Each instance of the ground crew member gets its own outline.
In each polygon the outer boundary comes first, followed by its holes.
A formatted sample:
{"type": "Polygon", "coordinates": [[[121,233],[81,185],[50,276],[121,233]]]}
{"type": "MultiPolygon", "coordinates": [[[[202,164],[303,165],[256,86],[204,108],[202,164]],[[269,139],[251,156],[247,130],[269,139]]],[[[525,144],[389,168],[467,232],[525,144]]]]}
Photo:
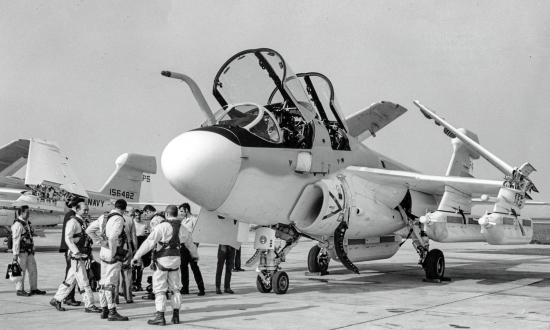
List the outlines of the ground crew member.
{"type": "Polygon", "coordinates": [[[134,263],[138,263],[140,258],[154,247],[153,262],[156,267],[153,276],[153,288],[155,295],[155,301],[156,313],[154,319],[148,320],[148,324],[155,325],[166,325],[164,314],[166,309],[167,292],[172,291],[171,297],[173,312],[172,323],[179,324],[179,311],[181,304],[181,295],[179,290],[181,289],[180,268],[180,245],[183,244],[188,248],[193,258],[198,259],[196,247],[193,243],[189,231],[181,223],[177,218],[178,210],[175,205],[168,205],[165,214],[166,219],[157,224],[153,229],[151,233],[135,254],[132,261],[134,263]]]}
{"type": "Polygon", "coordinates": [[[232,272],[235,256],[235,248],[229,245],[220,244],[218,249],[217,258],[217,265],[215,278],[216,290],[216,294],[222,294],[221,287],[221,277],[224,266],[224,262],[225,264],[224,293],[234,294],[234,291],[230,287],[231,278],[232,272]]]}
{"type": "Polygon", "coordinates": [[[13,260],[18,262],[22,271],[22,276],[15,282],[16,288],[16,294],[19,296],[30,296],[34,294],[43,295],[47,292],[37,289],[37,268],[34,253],[33,229],[29,220],[30,211],[28,205],[24,205],[16,211],[18,218],[16,219],[11,227],[13,246],[13,260]],[[29,276],[30,292],[24,291],[24,281],[27,270],[29,276]]]}
{"type": "Polygon", "coordinates": [[[83,200],[75,206],[75,213],[66,224],[64,239],[69,252],[71,266],[64,280],[60,285],[54,297],[49,303],[59,311],[67,310],[61,306],[61,302],[66,298],[75,287],[77,282],[81,290],[80,293],[82,295],[85,306],[85,312],[90,313],[100,313],[102,310],[94,305],[94,299],[87,275],[87,265],[92,259],[92,241],[86,233],[86,223],[83,217],[90,211],[87,205],[83,200]]]}
{"type": "Polygon", "coordinates": [[[116,287],[119,281],[122,262],[128,258],[128,239],[124,231],[124,223],[123,214],[127,206],[126,200],[120,199],[115,202],[115,209],[101,216],[89,226],[86,232],[93,240],[101,242],[100,258],[101,262],[101,274],[99,296],[102,309],[101,318],[111,321],[129,321],[128,317],[121,316],[116,309],[115,297],[116,287]]]}
{"type": "MultiPolygon", "coordinates": [[[[60,253],[64,253],[66,264],[65,275],[65,279],[66,279],[68,272],[71,267],[71,263],[70,252],[67,245],[65,241],[65,235],[66,225],[69,220],[76,215],[75,211],[77,204],[85,200],[83,198],[76,196],[67,201],[66,205],[70,210],[65,214],[62,229],[61,240],[59,250],[60,253]]],[[[64,300],[63,303],[72,306],[80,306],[81,302],[75,300],[75,291],[77,286],[76,284],[64,300]]]]}
{"type": "MultiPolygon", "coordinates": [[[[180,268],[181,272],[181,276],[182,288],[180,292],[183,294],[189,294],[189,264],[199,291],[197,295],[200,296],[205,296],[205,287],[201,272],[198,264],[191,256],[188,249],[183,245],[180,250],[181,258],[181,264],[180,268]]],[[[189,203],[184,203],[179,206],[179,211],[183,216],[182,223],[192,234],[197,221],[197,217],[191,213],[191,209],[189,203]]],[[[198,243],[194,244],[198,247],[198,243]]]]}

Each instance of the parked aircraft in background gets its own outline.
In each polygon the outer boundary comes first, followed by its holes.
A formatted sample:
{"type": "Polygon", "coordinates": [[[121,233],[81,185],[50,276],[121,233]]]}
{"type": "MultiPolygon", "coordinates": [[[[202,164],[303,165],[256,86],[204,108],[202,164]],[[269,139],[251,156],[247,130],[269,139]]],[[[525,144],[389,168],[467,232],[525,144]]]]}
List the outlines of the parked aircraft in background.
{"type": "Polygon", "coordinates": [[[533,234],[531,220],[521,215],[521,210],[531,191],[538,191],[528,177],[534,169],[528,162],[519,167],[512,167],[482,147],[474,133],[464,129],[456,129],[432,111],[415,101],[423,114],[444,127],[445,134],[451,137],[454,151],[445,177],[422,174],[368,148],[362,142],[408,110],[392,102],[380,102],[347,117],[342,116],[331,81],[322,74],[314,72],[294,74],[281,56],[274,50],[262,48],[242,51],[225,62],[214,78],[213,93],[222,108],[213,114],[197,85],[189,76],[169,71],[161,72],[165,76],[182,80],[188,84],[207,120],[201,127],[182,134],[172,140],[163,151],[161,162],[164,175],[176,190],[202,207],[196,230],[196,236],[214,235],[223,244],[234,244],[238,230],[235,219],[243,223],[256,225],[255,243],[256,253],[246,265],[258,264],[257,288],[262,292],[285,293],[289,286],[289,277],[280,267],[286,255],[302,236],[318,241],[308,255],[308,269],[313,272],[326,272],[331,259],[337,260],[354,272],[358,272],[355,262],[389,258],[396,253],[405,238],[411,237],[427,279],[444,280],[445,262],[443,252],[437,249],[430,249],[430,240],[441,242],[486,241],[491,244],[528,244],[533,234]],[[482,156],[506,175],[503,181],[485,180],[472,177],[472,161],[482,156]],[[483,195],[494,196],[493,211],[475,219],[471,213],[472,199],[483,195]],[[286,242],[280,247],[274,246],[275,237],[286,242]]]}
{"type": "Polygon", "coordinates": [[[130,202],[139,203],[142,182],[150,183],[150,174],[156,174],[156,160],[154,156],[126,153],[118,157],[115,162],[116,168],[101,189],[97,192],[84,189],[78,180],[69,164],[69,160],[55,143],[38,139],[18,139],[0,148],[0,237],[7,236],[15,215],[15,209],[22,205],[29,205],[31,212],[31,221],[37,229],[62,223],[66,211],[65,200],[74,194],[85,197],[89,205],[91,218],[94,218],[111,209],[114,199],[123,198],[130,202]],[[26,165],[25,179],[13,176],[26,165]]]}

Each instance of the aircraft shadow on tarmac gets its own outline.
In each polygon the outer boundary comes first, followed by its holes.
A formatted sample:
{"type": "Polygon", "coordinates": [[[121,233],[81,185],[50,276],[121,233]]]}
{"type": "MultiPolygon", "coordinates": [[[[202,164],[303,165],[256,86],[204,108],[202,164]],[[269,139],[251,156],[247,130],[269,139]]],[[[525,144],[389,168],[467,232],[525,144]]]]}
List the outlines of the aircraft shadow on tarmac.
{"type": "Polygon", "coordinates": [[[520,248],[516,249],[494,250],[476,250],[454,251],[457,253],[469,253],[490,254],[498,254],[521,255],[528,255],[530,256],[537,255],[550,257],[550,249],[544,248],[538,248],[535,247],[531,248],[520,248]]]}
{"type": "MultiPolygon", "coordinates": [[[[215,312],[222,312],[224,311],[231,312],[231,314],[227,314],[205,317],[197,319],[190,319],[182,320],[182,323],[187,323],[224,319],[230,317],[235,317],[258,316],[270,313],[281,313],[319,307],[317,306],[309,306],[290,308],[284,308],[276,309],[272,308],[252,311],[246,311],[249,309],[256,309],[261,308],[265,305],[273,306],[271,303],[256,303],[252,304],[238,304],[216,305],[209,305],[204,307],[192,309],[185,309],[184,313],[187,315],[193,315],[194,313],[215,312]],[[245,312],[235,313],[235,312],[240,310],[245,312]]],[[[150,318],[152,313],[147,313],[143,314],[138,314],[128,315],[133,319],[150,318]]],[[[185,304],[186,300],[184,299],[181,304],[185,304]]],[[[125,306],[125,310],[130,309],[125,306]]]]}
{"type": "MultiPolygon", "coordinates": [[[[536,270],[523,270],[516,268],[524,263],[535,264],[543,260],[540,264],[544,265],[549,261],[546,257],[524,260],[492,260],[484,258],[464,257],[460,255],[460,261],[452,261],[453,257],[448,259],[445,275],[451,278],[451,282],[444,281],[440,283],[423,282],[424,272],[420,267],[413,264],[391,264],[377,263],[357,265],[360,271],[359,275],[352,274],[349,270],[342,268],[333,269],[329,268],[329,275],[323,276],[306,276],[306,280],[317,281],[324,284],[311,285],[299,279],[291,280],[291,286],[287,294],[300,293],[310,291],[320,291],[324,293],[331,293],[340,294],[344,292],[357,292],[358,283],[365,283],[358,286],[365,291],[386,291],[446,285],[455,282],[465,280],[474,280],[479,285],[492,285],[506,283],[528,278],[539,278],[543,280],[529,285],[539,287],[550,287],[550,272],[544,272],[536,270]]],[[[547,254],[548,250],[534,249],[526,250],[510,250],[502,251],[502,254],[521,254],[534,256],[547,254]]],[[[291,272],[307,271],[307,268],[296,267],[287,270],[291,272]]],[[[480,251],[478,253],[501,254],[501,251],[480,251]]],[[[242,289],[238,293],[244,293],[242,289]]],[[[250,291],[254,291],[251,287],[250,291]]]]}

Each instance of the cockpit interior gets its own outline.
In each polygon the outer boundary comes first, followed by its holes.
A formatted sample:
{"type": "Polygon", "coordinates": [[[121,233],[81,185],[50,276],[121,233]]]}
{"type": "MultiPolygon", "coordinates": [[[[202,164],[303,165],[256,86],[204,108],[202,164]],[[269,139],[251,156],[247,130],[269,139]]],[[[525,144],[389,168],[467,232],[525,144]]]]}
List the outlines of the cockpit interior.
{"type": "Polygon", "coordinates": [[[218,126],[239,128],[247,131],[275,147],[306,149],[312,148],[315,127],[311,121],[315,120],[320,121],[329,133],[332,150],[350,150],[346,125],[342,118],[334,93],[333,87],[329,79],[317,72],[294,74],[278,53],[270,49],[263,48],[243,51],[230,58],[221,68],[214,79],[213,94],[222,107],[214,114],[215,122],[207,122],[202,126],[218,126]]]}

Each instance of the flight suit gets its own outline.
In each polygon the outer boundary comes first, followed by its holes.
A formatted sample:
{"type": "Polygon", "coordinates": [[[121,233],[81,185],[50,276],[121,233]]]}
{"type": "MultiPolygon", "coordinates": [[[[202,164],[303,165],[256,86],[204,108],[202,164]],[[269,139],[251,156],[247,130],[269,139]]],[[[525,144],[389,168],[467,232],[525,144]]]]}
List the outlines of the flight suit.
{"type": "Polygon", "coordinates": [[[60,302],[67,297],[74,288],[77,283],[81,290],[80,292],[87,312],[99,312],[94,303],[94,299],[87,274],[87,267],[86,263],[90,261],[91,257],[91,240],[85,231],[86,227],[85,221],[78,215],[74,215],[66,224],[64,239],[69,253],[71,265],[65,279],[60,285],[54,297],[56,301],[60,302]]]}
{"type": "Polygon", "coordinates": [[[22,277],[15,282],[16,290],[19,292],[24,292],[24,282],[25,276],[28,272],[31,293],[37,290],[37,267],[34,255],[34,242],[32,237],[33,231],[29,221],[26,221],[21,218],[17,218],[11,227],[13,246],[13,253],[14,257],[18,255],[18,262],[22,270],[22,277]]]}
{"type": "MultiPolygon", "coordinates": [[[[64,253],[66,263],[65,274],[65,279],[66,279],[68,272],[71,267],[71,263],[70,252],[65,241],[65,234],[67,222],[76,215],[74,210],[70,209],[64,216],[64,223],[63,221],[61,240],[59,250],[60,253],[64,253]]],[[[75,294],[76,286],[74,286],[72,290],[69,294],[65,299],[69,305],[78,306],[81,304],[75,300],[75,294]]]]}
{"type": "MultiPolygon", "coordinates": [[[[154,261],[156,268],[153,275],[153,290],[155,294],[155,305],[157,313],[157,319],[161,318],[164,323],[164,315],[167,300],[166,293],[172,291],[171,299],[172,307],[174,311],[173,323],[179,323],[179,310],[181,306],[181,296],[180,291],[181,287],[180,268],[181,261],[179,248],[181,243],[185,245],[193,258],[198,259],[198,255],[196,247],[191,238],[191,234],[181,223],[177,218],[169,218],[155,225],[151,233],[138,250],[133,258],[134,262],[138,260],[150,250],[154,249],[154,261]],[[177,316],[177,322],[174,321],[177,316]]],[[[149,323],[152,324],[160,324],[158,323],[149,323]]]]}
{"type": "Polygon", "coordinates": [[[113,210],[108,214],[101,216],[89,226],[86,232],[94,241],[101,241],[100,255],[101,265],[101,278],[99,282],[100,288],[99,292],[100,304],[103,310],[102,318],[109,318],[109,320],[114,320],[127,321],[129,318],[120,316],[116,311],[115,293],[120,277],[122,262],[128,258],[128,239],[124,231],[124,220],[119,210],[113,210]]]}

